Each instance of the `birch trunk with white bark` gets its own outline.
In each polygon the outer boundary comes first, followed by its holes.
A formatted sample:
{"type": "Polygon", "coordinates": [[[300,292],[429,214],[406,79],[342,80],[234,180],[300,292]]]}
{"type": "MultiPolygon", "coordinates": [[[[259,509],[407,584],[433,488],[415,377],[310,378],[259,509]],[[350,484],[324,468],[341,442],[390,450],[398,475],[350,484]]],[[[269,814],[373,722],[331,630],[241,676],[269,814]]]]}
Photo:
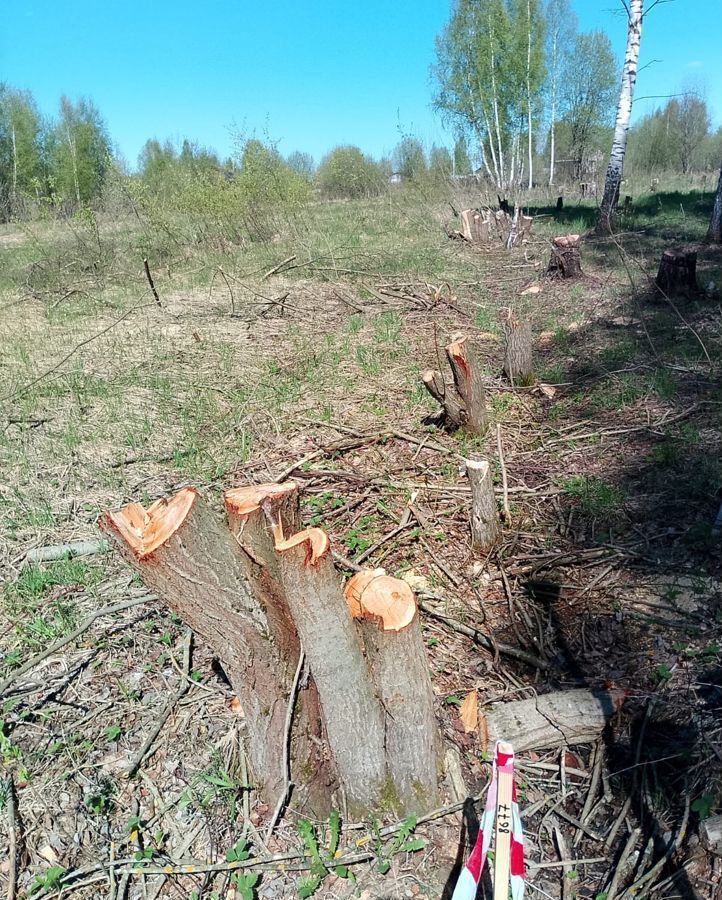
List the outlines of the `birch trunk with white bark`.
{"type": "Polygon", "coordinates": [[[604,193],[601,206],[599,224],[602,230],[611,230],[618,201],[620,184],[622,179],[625,153],[637,73],[642,28],[644,0],[630,0],[629,7],[627,42],[620,95],[617,111],[613,141],[606,176],[604,193]]]}

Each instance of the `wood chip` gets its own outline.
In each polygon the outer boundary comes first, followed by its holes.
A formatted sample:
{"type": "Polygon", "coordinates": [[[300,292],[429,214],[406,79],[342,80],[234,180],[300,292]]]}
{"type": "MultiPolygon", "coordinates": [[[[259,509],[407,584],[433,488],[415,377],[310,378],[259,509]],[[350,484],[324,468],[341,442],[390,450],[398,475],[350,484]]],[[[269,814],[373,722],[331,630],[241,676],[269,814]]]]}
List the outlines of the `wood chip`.
{"type": "Polygon", "coordinates": [[[478,726],[478,701],[477,690],[475,689],[468,693],[459,709],[459,716],[466,733],[471,733],[476,731],[478,726]]]}

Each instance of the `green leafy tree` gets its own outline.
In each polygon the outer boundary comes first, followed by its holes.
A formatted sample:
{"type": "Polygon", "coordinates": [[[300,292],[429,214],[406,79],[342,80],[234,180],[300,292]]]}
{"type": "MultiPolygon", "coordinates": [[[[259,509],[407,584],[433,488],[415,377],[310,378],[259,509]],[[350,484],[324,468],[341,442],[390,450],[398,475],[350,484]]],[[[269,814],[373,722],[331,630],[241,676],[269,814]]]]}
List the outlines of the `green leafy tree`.
{"type": "Polygon", "coordinates": [[[33,99],[29,92],[15,90],[5,84],[0,84],[0,207],[8,217],[18,214],[21,198],[25,196],[38,196],[41,187],[42,161],[41,120],[33,99]]]}
{"type": "Polygon", "coordinates": [[[418,140],[410,136],[405,136],[394,150],[393,157],[394,171],[400,173],[405,180],[420,180],[427,172],[427,165],[423,146],[418,140]]]}
{"type": "Polygon", "coordinates": [[[319,188],[324,195],[330,198],[360,198],[378,195],[383,190],[384,180],[378,166],[356,146],[345,145],[334,148],[322,161],[316,175],[319,188]]]}
{"type": "Polygon", "coordinates": [[[471,174],[472,168],[466,136],[462,135],[457,138],[454,146],[453,157],[453,164],[454,174],[459,175],[466,175],[471,174]]]}
{"type": "Polygon", "coordinates": [[[452,175],[454,167],[454,162],[451,153],[447,147],[432,145],[429,156],[429,169],[432,175],[437,178],[447,178],[452,175]]]}
{"type": "Polygon", "coordinates": [[[577,31],[577,20],[568,0],[546,0],[545,12],[546,26],[546,39],[547,81],[546,90],[549,106],[549,185],[553,184],[555,175],[556,143],[555,127],[559,104],[561,75],[566,66],[566,59],[570,49],[573,45],[577,31]]]}
{"type": "Polygon", "coordinates": [[[89,204],[99,196],[110,160],[110,142],[105,124],[99,112],[90,100],[82,98],[75,103],[63,96],[60,102],[60,117],[48,136],[48,157],[55,199],[61,201],[68,200],[78,206],[89,204]]]}
{"type": "Polygon", "coordinates": [[[687,174],[699,164],[699,151],[710,129],[710,116],[705,99],[701,95],[691,92],[686,92],[678,105],[678,152],[681,170],[683,174],[687,174]]]}
{"type": "MultiPolygon", "coordinates": [[[[539,120],[541,109],[541,97],[546,71],[544,56],[544,40],[546,24],[539,0],[511,0],[511,25],[514,44],[513,53],[522,62],[523,72],[523,97],[517,104],[524,109],[525,117],[527,149],[527,185],[530,190],[533,185],[534,125],[539,120]]],[[[521,170],[522,163],[520,158],[518,164],[521,170]]]]}
{"type": "Polygon", "coordinates": [[[614,107],[618,81],[617,65],[609,38],[601,30],[577,34],[572,49],[566,61],[560,93],[562,120],[566,126],[568,141],[567,151],[574,161],[578,176],[601,131],[610,127],[614,119],[614,107]]]}

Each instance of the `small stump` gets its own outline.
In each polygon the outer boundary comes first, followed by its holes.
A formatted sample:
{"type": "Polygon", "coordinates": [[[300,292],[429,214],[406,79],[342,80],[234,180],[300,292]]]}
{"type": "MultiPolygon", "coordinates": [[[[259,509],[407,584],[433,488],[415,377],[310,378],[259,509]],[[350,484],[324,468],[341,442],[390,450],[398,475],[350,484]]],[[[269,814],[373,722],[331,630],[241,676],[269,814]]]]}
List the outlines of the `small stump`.
{"type": "Polygon", "coordinates": [[[580,235],[565,235],[552,240],[552,251],[548,268],[548,274],[567,279],[575,278],[581,275],[581,264],[579,243],[580,235]]]}
{"type": "Polygon", "coordinates": [[[668,249],[663,252],[656,280],[657,287],[667,296],[688,295],[697,291],[696,273],[697,252],[688,248],[678,248],[676,249],[668,249]]]}

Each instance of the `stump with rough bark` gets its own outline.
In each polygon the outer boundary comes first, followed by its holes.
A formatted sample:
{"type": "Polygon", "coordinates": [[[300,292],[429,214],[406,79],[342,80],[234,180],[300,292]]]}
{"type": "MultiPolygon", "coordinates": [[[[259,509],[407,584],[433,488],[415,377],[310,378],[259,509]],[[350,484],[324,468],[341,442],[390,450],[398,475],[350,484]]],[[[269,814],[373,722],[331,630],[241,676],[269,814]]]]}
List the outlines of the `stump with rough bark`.
{"type": "Polygon", "coordinates": [[[383,570],[362,570],[348,581],[344,593],[352,617],[359,623],[366,656],[374,687],[383,707],[385,722],[385,741],[391,792],[390,803],[402,815],[433,807],[438,804],[439,740],[434,707],[434,696],[415,598],[407,582],[386,575],[383,570]]]}
{"type": "Polygon", "coordinates": [[[574,278],[581,275],[580,243],[580,235],[566,235],[552,239],[552,247],[548,270],[549,274],[566,279],[574,278]]]}
{"type": "Polygon", "coordinates": [[[442,424],[452,430],[459,428],[473,434],[484,434],[487,427],[487,417],[484,387],[480,364],[476,354],[470,346],[466,336],[457,335],[446,348],[446,353],[453,377],[453,387],[447,385],[442,374],[436,370],[426,370],[422,376],[422,380],[429,393],[441,404],[443,411],[441,418],[442,424]]]}
{"type": "Polygon", "coordinates": [[[493,485],[490,465],[487,460],[466,459],[465,466],[471,489],[471,511],[470,520],[473,551],[488,552],[498,539],[501,529],[493,485]]]}
{"type": "Polygon", "coordinates": [[[666,249],[662,255],[656,280],[656,284],[662,293],[669,297],[682,295],[689,296],[697,291],[696,271],[697,259],[697,251],[687,248],[666,249]]]}
{"type": "Polygon", "coordinates": [[[505,341],[504,356],[504,371],[512,386],[528,386],[534,382],[532,358],[532,330],[530,321],[521,321],[514,316],[512,308],[502,310],[501,321],[505,341]]]}
{"type": "Polygon", "coordinates": [[[248,753],[255,785],[264,799],[273,806],[285,786],[284,755],[285,722],[290,688],[289,665],[275,644],[269,611],[255,596],[234,538],[193,488],[185,488],[167,500],[159,500],[147,509],[135,502],[100,517],[99,525],[146,584],[161,600],[207,641],[218,655],[242,706],[247,731],[248,753]]]}

